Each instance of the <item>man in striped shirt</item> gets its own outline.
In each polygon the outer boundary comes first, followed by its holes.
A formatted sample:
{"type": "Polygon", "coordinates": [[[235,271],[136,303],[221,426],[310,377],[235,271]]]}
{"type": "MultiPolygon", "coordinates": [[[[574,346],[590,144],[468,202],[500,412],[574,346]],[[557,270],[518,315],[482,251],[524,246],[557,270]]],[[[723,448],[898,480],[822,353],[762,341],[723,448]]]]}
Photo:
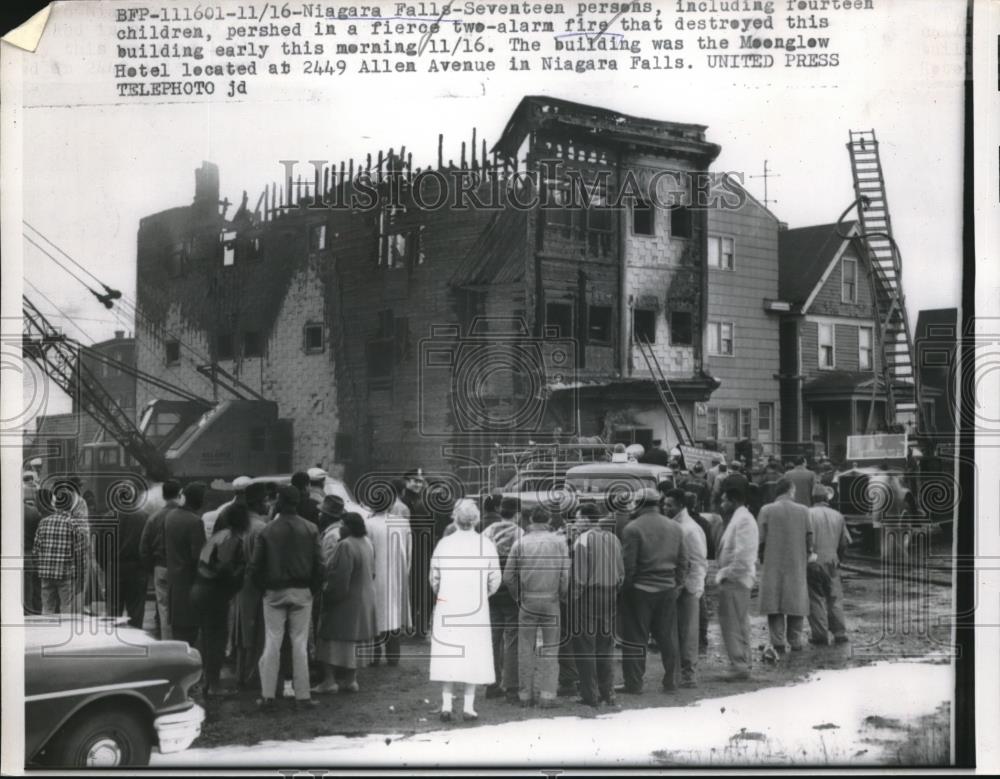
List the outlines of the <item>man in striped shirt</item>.
{"type": "Polygon", "coordinates": [[[580,702],[595,708],[602,702],[611,706],[616,705],[614,693],[614,670],[615,616],[617,596],[624,579],[624,564],[621,544],[614,532],[614,521],[601,516],[596,506],[588,503],[578,511],[578,522],[589,522],[587,529],[580,533],[574,544],[572,560],[572,597],[575,605],[573,639],[576,669],[579,677],[580,702]]]}
{"type": "Polygon", "coordinates": [[[89,543],[89,529],[85,516],[81,517],[76,505],[83,502],[78,497],[67,510],[52,510],[54,497],[47,491],[39,491],[39,502],[41,510],[53,512],[41,520],[34,538],[33,552],[41,585],[43,614],[67,614],[79,612],[81,605],[80,595],[85,581],[90,554],[89,543]]]}

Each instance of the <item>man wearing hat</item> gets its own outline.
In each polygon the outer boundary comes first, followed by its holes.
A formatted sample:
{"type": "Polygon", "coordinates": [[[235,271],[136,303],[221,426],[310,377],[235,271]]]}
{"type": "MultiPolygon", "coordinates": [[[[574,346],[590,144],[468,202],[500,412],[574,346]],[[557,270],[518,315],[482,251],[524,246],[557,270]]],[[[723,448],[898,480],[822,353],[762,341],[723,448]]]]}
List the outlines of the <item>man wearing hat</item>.
{"type": "Polygon", "coordinates": [[[829,488],[817,483],[812,492],[813,505],[809,510],[816,560],[813,564],[821,567],[829,579],[829,588],[819,587],[811,579],[809,585],[809,607],[810,643],[823,646],[828,645],[831,631],[836,643],[846,643],[848,640],[842,602],[843,590],[839,572],[839,564],[851,541],[843,515],[828,505],[833,491],[829,488]]]}
{"type": "Polygon", "coordinates": [[[434,518],[424,502],[423,494],[426,483],[422,470],[418,468],[404,474],[404,483],[405,489],[401,499],[409,511],[409,518],[412,537],[412,554],[410,570],[410,585],[412,622],[415,634],[423,639],[429,630],[433,607],[433,596],[429,584],[430,564],[435,542],[434,518]]]}
{"type": "Polygon", "coordinates": [[[684,581],[688,566],[684,548],[683,533],[679,525],[661,514],[659,510],[661,495],[655,488],[643,488],[637,495],[637,516],[621,531],[625,573],[623,588],[623,638],[622,661],[625,693],[642,694],[647,646],[651,634],[659,649],[664,672],[662,684],[664,691],[676,690],[678,650],[676,598],[678,586],[684,581]]]}
{"type": "Polygon", "coordinates": [[[246,498],[245,494],[248,487],[253,484],[253,480],[246,476],[239,476],[233,480],[234,497],[217,508],[202,515],[202,520],[205,526],[206,539],[216,531],[227,527],[226,512],[229,507],[236,504],[246,505],[246,498]]]}
{"type": "Polygon", "coordinates": [[[309,486],[308,493],[311,498],[317,502],[317,504],[322,503],[325,493],[325,482],[328,476],[327,472],[321,467],[316,466],[308,469],[307,473],[309,480],[309,486]]]}
{"type": "Polygon", "coordinates": [[[281,647],[287,623],[291,644],[295,698],[297,703],[312,705],[308,660],[308,638],[314,594],[319,592],[322,582],[319,535],[316,526],[296,513],[302,497],[294,486],[282,486],[278,490],[275,518],[261,531],[256,543],[248,574],[263,593],[263,612],[265,628],[265,647],[259,663],[262,691],[261,708],[269,708],[273,703],[278,677],[281,647]]]}

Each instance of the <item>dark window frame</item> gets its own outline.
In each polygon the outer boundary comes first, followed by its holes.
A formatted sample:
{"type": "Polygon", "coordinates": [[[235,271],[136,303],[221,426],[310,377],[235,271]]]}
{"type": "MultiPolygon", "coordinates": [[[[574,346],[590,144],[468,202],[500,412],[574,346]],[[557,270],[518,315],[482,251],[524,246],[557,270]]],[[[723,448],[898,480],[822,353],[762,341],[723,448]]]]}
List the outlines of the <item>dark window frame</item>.
{"type": "Polygon", "coordinates": [[[694,230],[693,210],[687,206],[676,206],[670,210],[670,237],[680,239],[688,239],[692,238],[694,230]]]}
{"type": "Polygon", "coordinates": [[[176,340],[165,341],[165,363],[168,367],[175,366],[180,364],[180,342],[176,340]]]}
{"type": "Polygon", "coordinates": [[[235,345],[232,333],[223,333],[217,334],[215,338],[215,350],[216,360],[218,361],[235,359],[235,345]],[[225,343],[227,348],[222,348],[225,343]]]}
{"type": "Polygon", "coordinates": [[[319,354],[324,352],[326,344],[325,329],[324,323],[314,322],[308,322],[303,327],[303,351],[307,354],[319,354]],[[318,331],[319,335],[319,345],[310,345],[310,333],[314,333],[318,331]]]}
{"type": "MultiPolygon", "coordinates": [[[[587,331],[587,337],[588,343],[598,345],[611,345],[613,341],[614,327],[614,308],[610,305],[590,304],[588,308],[587,331]],[[595,320],[602,319],[605,315],[605,311],[607,316],[606,335],[594,334],[595,320]],[[600,311],[601,315],[595,316],[595,311],[600,311]]],[[[602,326],[601,330],[602,332],[606,329],[602,326]]]]}
{"type": "Polygon", "coordinates": [[[265,342],[261,331],[244,331],[242,341],[242,356],[245,358],[263,358],[265,355],[265,342]]]}
{"type": "Polygon", "coordinates": [[[650,335],[644,338],[650,344],[656,343],[656,328],[657,312],[655,309],[635,307],[632,313],[632,342],[639,342],[640,319],[649,321],[642,322],[642,330],[650,335]]]}
{"type": "Polygon", "coordinates": [[[656,235],[656,210],[652,204],[644,200],[636,199],[632,205],[632,234],[636,236],[652,237],[656,235]],[[640,229],[640,224],[647,221],[649,223],[641,225],[646,229],[640,229]]]}
{"type": "Polygon", "coordinates": [[[553,326],[559,326],[559,331],[557,337],[563,339],[573,338],[575,333],[575,307],[572,301],[568,300],[554,300],[545,302],[545,323],[546,333],[553,326]],[[561,321],[554,321],[550,313],[552,309],[561,310],[563,315],[554,318],[561,321]],[[568,327],[564,328],[562,323],[567,323],[568,327]],[[568,314],[568,319],[564,318],[568,314]]]}
{"type": "Polygon", "coordinates": [[[669,326],[670,334],[670,345],[675,346],[694,346],[694,317],[692,312],[688,311],[670,311],[670,318],[669,326]],[[674,317],[687,317],[686,325],[678,325],[674,317]],[[680,336],[686,333],[686,338],[682,340],[680,336]]]}

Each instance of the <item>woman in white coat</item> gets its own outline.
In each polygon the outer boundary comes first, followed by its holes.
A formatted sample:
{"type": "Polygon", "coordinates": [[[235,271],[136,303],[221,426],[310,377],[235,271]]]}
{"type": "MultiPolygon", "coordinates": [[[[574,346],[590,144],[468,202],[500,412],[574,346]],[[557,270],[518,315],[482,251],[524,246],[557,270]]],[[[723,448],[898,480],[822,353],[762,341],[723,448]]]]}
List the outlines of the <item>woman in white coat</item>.
{"type": "Polygon", "coordinates": [[[457,531],[441,539],[435,549],[430,564],[430,583],[436,599],[433,617],[430,674],[431,681],[443,681],[441,720],[451,721],[454,683],[464,683],[463,719],[470,720],[479,718],[474,708],[475,690],[477,684],[489,685],[495,683],[489,601],[500,585],[502,576],[494,543],[478,534],[479,511],[474,502],[464,499],[457,502],[452,516],[457,531]]]}

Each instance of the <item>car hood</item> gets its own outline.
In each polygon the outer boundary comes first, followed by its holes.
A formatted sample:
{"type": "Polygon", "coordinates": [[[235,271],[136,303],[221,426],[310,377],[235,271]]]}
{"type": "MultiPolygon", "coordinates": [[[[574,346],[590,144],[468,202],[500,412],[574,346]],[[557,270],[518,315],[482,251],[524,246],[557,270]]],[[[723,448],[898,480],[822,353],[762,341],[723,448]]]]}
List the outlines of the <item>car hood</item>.
{"type": "Polygon", "coordinates": [[[93,616],[55,615],[39,617],[30,617],[25,620],[24,635],[25,652],[42,652],[49,656],[64,653],[88,653],[97,652],[106,657],[126,657],[150,654],[151,647],[157,647],[157,653],[176,651],[187,653],[187,643],[180,641],[160,641],[147,632],[129,626],[126,618],[114,618],[93,616]]]}

